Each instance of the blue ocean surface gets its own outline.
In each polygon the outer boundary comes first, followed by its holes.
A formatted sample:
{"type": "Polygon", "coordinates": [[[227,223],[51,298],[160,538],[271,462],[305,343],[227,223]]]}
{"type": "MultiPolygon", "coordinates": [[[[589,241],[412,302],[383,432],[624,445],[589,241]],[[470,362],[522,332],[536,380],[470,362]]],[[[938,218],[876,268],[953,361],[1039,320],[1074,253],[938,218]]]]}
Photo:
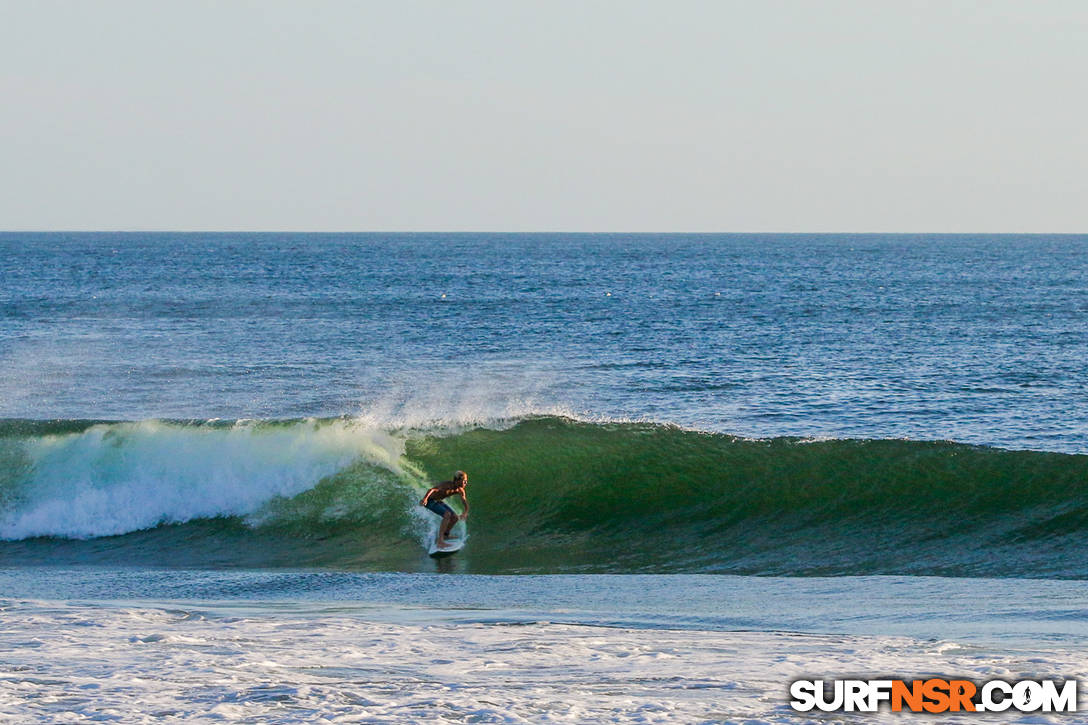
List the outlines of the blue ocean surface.
{"type": "Polygon", "coordinates": [[[429,484],[463,468],[472,474],[472,520],[457,529],[473,540],[456,562],[463,573],[716,573],[778,575],[913,575],[1088,578],[1088,325],[1088,236],[1064,236],[6,233],[0,239],[0,562],[7,564],[81,563],[224,568],[310,567],[370,571],[433,571],[434,563],[422,555],[435,523],[414,504],[429,484]]]}
{"type": "Polygon", "coordinates": [[[943,577],[761,577],[718,575],[486,575],[438,576],[420,574],[307,571],[237,571],[113,568],[24,567],[0,570],[0,589],[30,600],[57,599],[76,603],[99,602],[109,607],[158,605],[189,608],[225,616],[261,615],[270,612],[320,616],[338,615],[403,624],[524,625],[544,622],[590,627],[653,630],[790,632],[815,635],[898,636],[934,641],[965,641],[991,649],[1045,650],[1056,645],[1088,649],[1088,628],[1084,627],[1088,582],[1070,581],[960,579],[943,577]]]}
{"type": "MultiPolygon", "coordinates": [[[[1088,236],[423,234],[1,233],[0,238],[0,692],[0,715],[17,722],[128,721],[624,722],[793,722],[785,691],[792,679],[816,675],[1087,679],[1088,618],[1088,236]],[[428,485],[467,470],[470,516],[452,532],[466,544],[454,558],[428,558],[438,519],[417,504],[428,485]]],[[[1024,715],[1024,722],[1078,722],[1076,714],[1024,715]]]]}
{"type": "Polygon", "coordinates": [[[0,234],[0,416],[11,419],[271,419],[371,415],[443,422],[562,411],[582,416],[643,419],[744,436],[812,436],[956,441],[991,446],[1083,453],[1088,451],[1088,326],[1088,236],[371,234],[0,234]]]}

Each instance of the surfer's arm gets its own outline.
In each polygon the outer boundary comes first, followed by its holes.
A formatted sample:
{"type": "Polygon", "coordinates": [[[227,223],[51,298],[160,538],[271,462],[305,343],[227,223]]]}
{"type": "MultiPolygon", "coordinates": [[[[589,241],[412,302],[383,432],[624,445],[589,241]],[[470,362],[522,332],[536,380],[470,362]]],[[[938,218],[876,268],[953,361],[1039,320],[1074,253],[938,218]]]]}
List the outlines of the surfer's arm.
{"type": "Polygon", "coordinates": [[[420,502],[420,506],[426,506],[428,502],[430,497],[438,488],[432,487],[426,492],[420,502]]]}
{"type": "Polygon", "coordinates": [[[459,518],[463,520],[467,518],[469,511],[469,506],[466,495],[463,491],[459,494],[461,499],[463,508],[463,512],[459,518]]]}

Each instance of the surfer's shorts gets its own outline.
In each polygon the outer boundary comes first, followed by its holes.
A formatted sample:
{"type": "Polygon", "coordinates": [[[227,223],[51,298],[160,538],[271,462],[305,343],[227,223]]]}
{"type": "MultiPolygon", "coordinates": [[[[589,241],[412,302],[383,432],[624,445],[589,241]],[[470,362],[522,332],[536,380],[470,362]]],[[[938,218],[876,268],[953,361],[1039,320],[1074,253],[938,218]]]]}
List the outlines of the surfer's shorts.
{"type": "Polygon", "coordinates": [[[447,513],[451,514],[455,514],[452,508],[443,502],[439,501],[429,501],[426,506],[426,508],[440,516],[444,517],[447,513]]]}

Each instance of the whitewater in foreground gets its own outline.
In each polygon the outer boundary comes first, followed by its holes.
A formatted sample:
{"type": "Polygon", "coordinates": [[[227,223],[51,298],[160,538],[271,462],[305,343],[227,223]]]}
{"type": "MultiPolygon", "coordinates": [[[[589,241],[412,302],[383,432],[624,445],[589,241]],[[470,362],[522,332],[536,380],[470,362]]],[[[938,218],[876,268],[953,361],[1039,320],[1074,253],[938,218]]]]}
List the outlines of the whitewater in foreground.
{"type": "MultiPolygon", "coordinates": [[[[1,590],[24,595],[1,600],[0,715],[11,722],[516,722],[796,722],[808,720],[789,708],[788,683],[805,678],[956,676],[973,680],[1088,677],[1088,643],[1075,630],[1072,614],[1088,594],[1085,583],[882,577],[797,579],[720,576],[449,576],[315,572],[212,572],[45,568],[0,571],[1,590]]],[[[1083,723],[1080,713],[1024,713],[942,715],[941,722],[1083,723]]],[[[885,712],[878,714],[840,713],[823,717],[829,722],[932,721],[932,717],[885,712]]]]}
{"type": "MultiPolygon", "coordinates": [[[[821,716],[790,709],[789,684],[797,679],[1082,679],[1088,676],[1088,638],[1083,628],[1084,536],[1073,512],[1083,505],[1084,456],[897,440],[748,439],[657,424],[532,416],[487,424],[389,430],[349,418],[253,421],[9,421],[1,425],[5,500],[0,522],[0,715],[14,722],[116,721],[121,722],[793,722],[821,716]],[[457,557],[435,561],[424,556],[436,522],[416,505],[425,484],[463,459],[474,461],[469,545],[457,557]],[[1030,510],[1007,492],[1031,495],[1030,510]]],[[[1079,713],[944,714],[941,721],[1077,723],[1079,713]]],[[[886,710],[880,714],[830,713],[823,720],[849,722],[912,719],[886,710]]]]}

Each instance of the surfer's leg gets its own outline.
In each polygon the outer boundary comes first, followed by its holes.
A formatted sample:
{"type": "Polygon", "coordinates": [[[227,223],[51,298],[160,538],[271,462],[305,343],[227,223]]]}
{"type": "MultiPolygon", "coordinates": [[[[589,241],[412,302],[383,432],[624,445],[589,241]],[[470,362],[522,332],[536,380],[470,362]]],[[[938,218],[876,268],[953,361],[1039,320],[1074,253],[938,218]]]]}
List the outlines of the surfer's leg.
{"type": "Polygon", "coordinates": [[[440,531],[437,541],[438,546],[442,547],[447,544],[446,539],[450,531],[457,520],[457,516],[450,510],[443,515],[443,519],[439,527],[440,531]]]}
{"type": "Polygon", "coordinates": [[[439,547],[445,546],[445,537],[449,529],[453,527],[447,524],[451,517],[456,522],[456,515],[452,509],[445,503],[437,501],[430,501],[426,507],[427,509],[441,517],[438,527],[435,543],[439,547]]]}
{"type": "Polygon", "coordinates": [[[456,521],[457,517],[454,511],[446,504],[442,502],[435,502],[434,506],[431,510],[435,513],[439,514],[442,518],[439,524],[436,539],[436,546],[441,547],[446,546],[446,537],[452,527],[452,523],[456,521]]]}

